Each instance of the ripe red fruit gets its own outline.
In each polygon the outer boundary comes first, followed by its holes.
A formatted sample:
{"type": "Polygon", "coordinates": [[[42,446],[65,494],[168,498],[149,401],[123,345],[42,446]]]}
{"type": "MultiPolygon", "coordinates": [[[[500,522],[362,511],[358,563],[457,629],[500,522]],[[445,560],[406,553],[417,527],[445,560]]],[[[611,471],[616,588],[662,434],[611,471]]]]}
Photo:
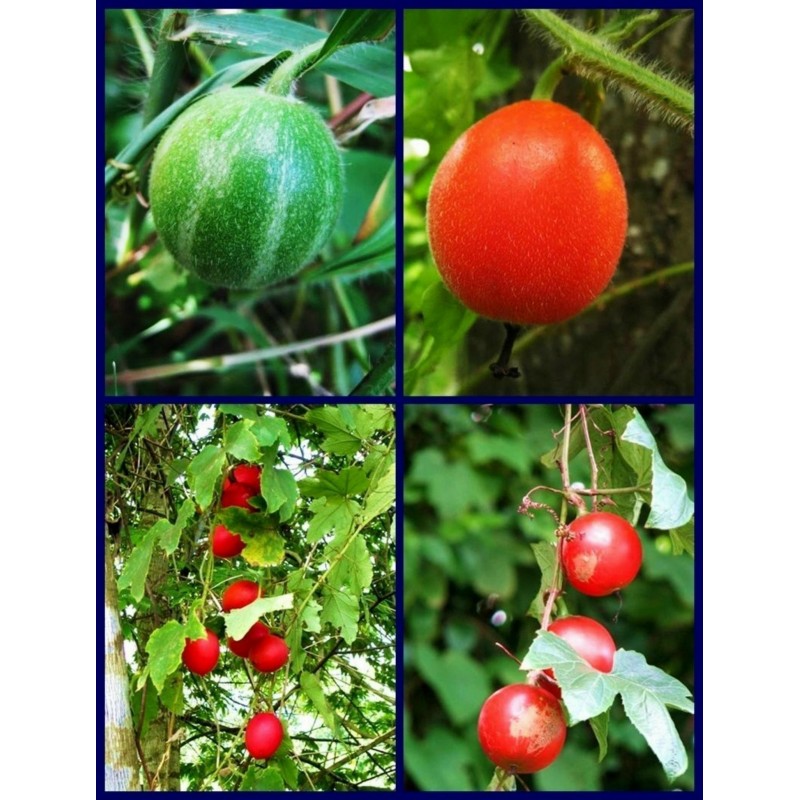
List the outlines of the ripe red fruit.
{"type": "Polygon", "coordinates": [[[251,512],[255,510],[253,506],[247,501],[258,493],[246,484],[232,483],[225,489],[223,489],[220,504],[222,508],[234,506],[243,508],[251,512]]]}
{"type": "MultiPolygon", "coordinates": [[[[548,631],[561,637],[571,645],[578,655],[598,671],[606,673],[612,672],[616,647],[613,639],[605,627],[591,618],[576,615],[558,619],[549,625],[548,631]]],[[[551,692],[557,698],[561,698],[561,691],[554,679],[553,671],[549,669],[544,671],[549,679],[542,681],[539,685],[551,692]]]]}
{"type": "Polygon", "coordinates": [[[243,464],[235,467],[232,473],[235,482],[249,486],[253,491],[254,494],[260,493],[261,487],[261,477],[262,467],[258,465],[247,465],[243,464]]]}
{"type": "Polygon", "coordinates": [[[494,764],[511,773],[530,773],[540,771],[552,763],[560,754],[566,738],[566,724],[560,703],[548,692],[541,688],[524,684],[516,684],[504,687],[493,694],[485,702],[478,717],[478,738],[483,751],[494,764]]]}
{"type": "Polygon", "coordinates": [[[289,660],[289,650],[284,640],[277,636],[270,634],[255,642],[250,651],[249,658],[257,670],[264,672],[274,672],[283,667],[289,660]]]}
{"type": "Polygon", "coordinates": [[[262,712],[255,715],[246,726],[245,733],[245,747],[253,758],[266,759],[274,755],[280,746],[283,736],[283,727],[278,717],[270,712],[262,712]]]}
{"type": "Polygon", "coordinates": [[[609,283],[624,247],[627,225],[627,202],[625,186],[615,157],[597,130],[574,111],[549,100],[525,100],[494,111],[465,131],[443,158],[433,180],[428,198],[427,221],[429,241],[434,260],[447,287],[464,305],[483,316],[515,324],[555,323],[573,317],[591,303],[609,283]]]}
{"type": "Polygon", "coordinates": [[[229,637],[227,643],[229,650],[238,656],[244,658],[248,657],[250,650],[255,643],[266,636],[270,633],[269,628],[262,621],[257,621],[244,636],[239,641],[229,637]]]}
{"type": "Polygon", "coordinates": [[[252,581],[246,580],[236,581],[226,588],[221,597],[221,603],[223,611],[228,612],[234,609],[238,609],[250,604],[260,596],[260,588],[258,584],[252,581]]]}
{"type": "Polygon", "coordinates": [[[230,558],[238,555],[245,549],[245,544],[239,535],[230,531],[222,525],[217,525],[212,534],[212,551],[214,556],[222,558],[230,558]]]}
{"type": "Polygon", "coordinates": [[[563,565],[569,582],[579,591],[590,596],[601,596],[610,594],[628,585],[637,575],[642,562],[642,544],[635,529],[623,518],[607,512],[592,512],[578,518],[569,525],[568,534],[563,543],[562,552],[563,565]]]}
{"type": "Polygon", "coordinates": [[[218,662],[220,653],[219,639],[212,630],[206,629],[206,637],[193,640],[186,638],[182,658],[183,664],[192,672],[198,675],[205,675],[212,671],[218,662]]]}

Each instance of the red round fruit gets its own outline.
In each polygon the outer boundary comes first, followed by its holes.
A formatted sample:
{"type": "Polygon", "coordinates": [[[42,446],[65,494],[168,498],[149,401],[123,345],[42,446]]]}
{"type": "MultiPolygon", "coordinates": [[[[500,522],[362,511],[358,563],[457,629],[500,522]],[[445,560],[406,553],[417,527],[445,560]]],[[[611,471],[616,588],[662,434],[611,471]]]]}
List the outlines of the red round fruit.
{"type": "Polygon", "coordinates": [[[214,556],[222,558],[231,558],[240,554],[245,549],[245,544],[239,535],[230,531],[222,525],[217,525],[212,534],[212,551],[214,556]]]}
{"type": "Polygon", "coordinates": [[[260,588],[258,584],[249,580],[240,580],[236,581],[226,588],[221,597],[221,603],[223,611],[228,612],[248,605],[260,597],[260,588]]]}
{"type": "Polygon", "coordinates": [[[262,712],[255,715],[248,723],[245,730],[245,746],[252,758],[267,759],[274,755],[279,748],[283,737],[283,727],[278,717],[270,712],[262,712]]]}
{"type": "Polygon", "coordinates": [[[266,636],[270,633],[269,629],[262,621],[257,621],[244,636],[239,641],[229,637],[227,643],[229,650],[238,656],[245,658],[249,656],[250,650],[255,643],[266,636]]]}
{"type": "Polygon", "coordinates": [[[563,565],[569,582],[579,591],[590,596],[604,596],[627,586],[637,575],[641,565],[643,553],[640,539],[635,529],[623,518],[607,512],[592,512],[579,517],[570,524],[562,548],[563,565]]]}
{"type": "Polygon", "coordinates": [[[253,491],[254,495],[260,493],[261,489],[261,477],[262,467],[258,465],[249,465],[243,464],[235,467],[232,474],[235,482],[249,486],[253,491]]]}
{"type": "MultiPolygon", "coordinates": [[[[612,637],[605,627],[591,618],[576,615],[559,619],[550,624],[547,631],[559,636],[569,643],[579,656],[600,672],[609,673],[613,668],[616,646],[612,637]]],[[[561,698],[561,691],[554,679],[553,671],[548,668],[545,672],[547,677],[538,684],[552,693],[557,698],[561,698]]]]}
{"type": "Polygon", "coordinates": [[[240,507],[252,512],[256,509],[248,502],[250,498],[257,494],[251,487],[245,484],[235,483],[231,483],[228,487],[223,489],[220,504],[222,508],[232,507],[240,507]]]}
{"type": "Polygon", "coordinates": [[[485,702],[478,717],[478,736],[481,747],[491,762],[510,773],[530,773],[540,771],[552,763],[560,754],[566,738],[566,723],[560,704],[551,693],[541,688],[525,684],[516,684],[504,687],[493,694],[485,702]]]}
{"type": "Polygon", "coordinates": [[[591,303],[610,282],[622,253],[627,229],[627,198],[623,179],[613,153],[595,128],[575,112],[551,100],[525,100],[494,111],[464,132],[441,161],[430,188],[427,211],[428,236],[434,260],[447,287],[464,305],[483,316],[515,324],[555,323],[573,317],[591,303]]]}
{"type": "Polygon", "coordinates": [[[220,653],[219,639],[212,630],[206,629],[206,637],[193,640],[186,638],[182,658],[183,664],[192,672],[198,675],[205,675],[212,671],[218,662],[220,653]]]}
{"type": "Polygon", "coordinates": [[[284,640],[277,636],[271,634],[258,640],[252,647],[249,654],[249,658],[257,670],[264,672],[274,672],[283,667],[289,660],[289,650],[284,640]]]}
{"type": "Polygon", "coordinates": [[[559,636],[569,643],[576,652],[582,658],[598,671],[606,673],[611,672],[613,668],[616,645],[611,635],[605,627],[593,619],[583,616],[575,615],[558,619],[549,625],[548,631],[559,636]]]}

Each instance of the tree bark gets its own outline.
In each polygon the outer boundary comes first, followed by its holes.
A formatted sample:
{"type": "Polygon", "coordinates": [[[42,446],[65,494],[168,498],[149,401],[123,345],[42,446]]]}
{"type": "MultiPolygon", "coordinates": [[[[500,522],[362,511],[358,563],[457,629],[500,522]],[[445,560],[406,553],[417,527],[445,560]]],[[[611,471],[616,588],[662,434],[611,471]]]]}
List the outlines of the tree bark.
{"type": "Polygon", "coordinates": [[[125,662],[118,606],[118,598],[115,573],[113,567],[108,537],[106,537],[105,546],[105,765],[105,791],[133,791],[141,789],[139,761],[134,737],[129,699],[127,667],[125,662]]]}

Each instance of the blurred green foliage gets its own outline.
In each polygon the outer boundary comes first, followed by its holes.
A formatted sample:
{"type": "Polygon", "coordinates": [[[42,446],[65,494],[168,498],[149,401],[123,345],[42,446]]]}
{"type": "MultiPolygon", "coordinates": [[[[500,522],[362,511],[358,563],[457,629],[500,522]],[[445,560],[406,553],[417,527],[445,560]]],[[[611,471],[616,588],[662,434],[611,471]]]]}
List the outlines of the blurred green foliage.
{"type": "MultiPolygon", "coordinates": [[[[563,408],[553,405],[407,405],[405,412],[404,547],[405,669],[405,763],[408,788],[426,790],[483,790],[489,785],[494,768],[481,751],[476,738],[476,720],[484,700],[498,687],[524,679],[517,666],[495,643],[522,659],[539,625],[527,612],[542,580],[531,547],[540,542],[554,542],[554,520],[546,513],[535,513],[532,519],[517,512],[522,498],[534,485],[561,486],[560,472],[542,467],[541,458],[554,449],[556,433],[563,427],[563,408]],[[506,622],[494,626],[491,619],[498,610],[506,614],[506,622]]],[[[668,534],[637,527],[646,550],[642,570],[636,580],[618,597],[589,598],[569,589],[559,603],[560,613],[586,614],[608,627],[618,647],[641,652],[648,661],[693,689],[694,653],[694,562],[688,554],[673,555],[668,534]]],[[[539,790],[604,790],[689,789],[693,787],[692,716],[672,714],[690,758],[689,770],[670,786],[657,759],[624,714],[618,699],[611,710],[608,755],[598,764],[598,746],[588,722],[569,729],[566,748],[551,768],[523,779],[539,790]]],[[[694,483],[693,408],[688,406],[638,407],[653,434],[667,466],[684,478],[692,496],[694,483]]],[[[569,462],[571,480],[591,484],[586,451],[569,462]]],[[[536,498],[552,503],[542,492],[536,498]]]]}

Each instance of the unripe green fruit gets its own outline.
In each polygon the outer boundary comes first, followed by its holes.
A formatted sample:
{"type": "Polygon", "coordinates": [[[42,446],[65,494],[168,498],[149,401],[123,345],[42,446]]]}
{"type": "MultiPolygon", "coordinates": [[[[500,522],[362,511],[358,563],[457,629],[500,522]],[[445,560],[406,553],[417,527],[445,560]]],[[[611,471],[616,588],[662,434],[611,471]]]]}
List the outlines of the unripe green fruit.
{"type": "Polygon", "coordinates": [[[238,289],[258,288],[290,277],[313,258],[329,238],[341,211],[344,189],[342,160],[331,133],[317,113],[296,99],[270,94],[254,86],[228,89],[204,97],[179,116],[162,137],[154,157],[150,181],[150,199],[154,223],[166,247],[179,263],[212,285],[238,289]]]}

